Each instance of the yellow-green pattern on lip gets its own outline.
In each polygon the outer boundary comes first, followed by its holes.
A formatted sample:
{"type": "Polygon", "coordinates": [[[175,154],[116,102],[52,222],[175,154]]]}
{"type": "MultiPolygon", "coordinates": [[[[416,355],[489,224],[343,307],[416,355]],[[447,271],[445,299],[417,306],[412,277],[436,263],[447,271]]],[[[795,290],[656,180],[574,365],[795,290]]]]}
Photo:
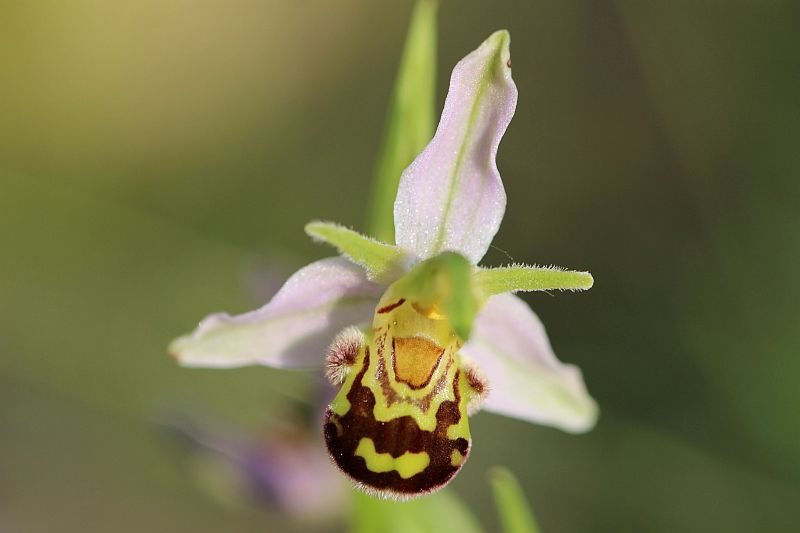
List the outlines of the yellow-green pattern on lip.
{"type": "MultiPolygon", "coordinates": [[[[471,443],[467,414],[468,403],[476,394],[458,355],[461,343],[447,320],[421,313],[410,298],[394,298],[390,289],[378,305],[371,330],[358,337],[362,343],[357,353],[337,354],[331,361],[354,361],[347,371],[339,392],[326,413],[324,430],[326,445],[335,464],[361,488],[375,495],[404,499],[435,491],[447,484],[461,468],[469,455],[471,443]]],[[[354,346],[353,342],[344,342],[343,346],[354,346]]]]}

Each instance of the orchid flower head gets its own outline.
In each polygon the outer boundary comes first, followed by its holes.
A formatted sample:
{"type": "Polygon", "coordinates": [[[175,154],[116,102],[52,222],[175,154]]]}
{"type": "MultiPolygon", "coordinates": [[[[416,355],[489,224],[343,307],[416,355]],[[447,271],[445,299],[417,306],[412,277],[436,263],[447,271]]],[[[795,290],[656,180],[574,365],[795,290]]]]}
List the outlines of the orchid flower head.
{"type": "Polygon", "coordinates": [[[328,376],[341,389],[327,411],[324,434],[332,459],[362,490],[381,496],[408,498],[440,489],[458,472],[472,449],[467,416],[480,409],[577,433],[592,428],[598,413],[578,368],[558,361],[536,314],[513,292],[590,289],[594,281],[589,273],[517,264],[492,269],[478,266],[500,226],[506,205],[506,196],[496,163],[497,149],[513,115],[518,92],[512,79],[508,31],[497,31],[455,66],[438,128],[432,140],[401,176],[394,207],[395,243],[381,242],[334,223],[314,221],[304,228],[312,238],[335,247],[341,255],[314,262],[296,272],[264,307],[241,315],[215,314],[204,319],[193,333],[173,341],[169,350],[182,365],[221,368],[257,364],[280,368],[310,368],[327,366],[328,376]]]}

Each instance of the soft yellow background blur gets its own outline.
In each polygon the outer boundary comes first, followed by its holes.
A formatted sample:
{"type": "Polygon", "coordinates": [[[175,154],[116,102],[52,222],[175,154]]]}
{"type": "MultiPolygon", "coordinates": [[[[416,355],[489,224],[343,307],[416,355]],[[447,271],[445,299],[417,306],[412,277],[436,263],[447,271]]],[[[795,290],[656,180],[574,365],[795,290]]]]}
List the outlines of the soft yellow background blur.
{"type": "MultiPolygon", "coordinates": [[[[208,414],[246,431],[268,431],[275,411],[314,388],[311,376],[258,368],[224,371],[179,369],[165,354],[166,343],[212,310],[239,312],[255,307],[294,268],[330,253],[304,237],[303,224],[316,217],[363,228],[370,182],[411,2],[325,1],[46,0],[0,2],[0,532],[161,532],[339,530],[342,524],[302,525],[252,504],[226,505],[212,499],[157,427],[159,419],[175,409],[208,414]]],[[[597,429],[582,437],[485,414],[472,418],[474,452],[453,486],[491,531],[496,523],[485,473],[500,462],[519,476],[544,531],[796,531],[800,524],[800,439],[798,381],[800,377],[800,151],[798,2],[786,1],[547,2],[444,0],[440,12],[440,103],[452,65],[498,27],[511,30],[514,74],[520,93],[518,112],[501,147],[499,165],[510,200],[496,244],[517,260],[592,270],[597,283],[589,293],[525,296],[544,321],[560,358],[580,365],[603,412],[597,429]]],[[[488,263],[508,262],[506,254],[494,249],[488,263]]]]}

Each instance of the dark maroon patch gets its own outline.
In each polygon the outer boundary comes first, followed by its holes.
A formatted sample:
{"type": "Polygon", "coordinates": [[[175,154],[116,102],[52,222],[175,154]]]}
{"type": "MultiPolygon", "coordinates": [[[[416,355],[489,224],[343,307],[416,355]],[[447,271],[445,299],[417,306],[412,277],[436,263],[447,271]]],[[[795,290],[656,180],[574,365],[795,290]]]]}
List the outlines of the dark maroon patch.
{"type": "Polygon", "coordinates": [[[382,314],[387,313],[391,311],[404,304],[406,300],[402,298],[396,302],[380,308],[377,311],[378,314],[382,314]]]}
{"type": "Polygon", "coordinates": [[[452,440],[447,437],[447,428],[459,422],[461,415],[459,408],[460,396],[458,371],[454,378],[455,401],[443,401],[436,413],[436,428],[432,431],[426,431],[419,428],[413,417],[405,416],[385,422],[379,422],[374,419],[373,412],[376,400],[371,390],[362,384],[369,365],[370,352],[367,348],[363,365],[347,395],[352,408],[342,417],[328,409],[325,416],[324,436],[330,455],[341,470],[354,480],[379,491],[386,491],[411,496],[435,490],[448,482],[462,466],[452,466],[452,451],[457,450],[466,459],[470,450],[470,442],[463,438],[452,440]],[[396,458],[407,452],[416,453],[424,451],[429,455],[430,463],[424,471],[404,480],[396,471],[377,473],[368,469],[364,458],[353,455],[360,440],[365,437],[372,439],[377,453],[387,453],[396,458]],[[337,429],[337,425],[344,428],[340,435],[337,429]]]}

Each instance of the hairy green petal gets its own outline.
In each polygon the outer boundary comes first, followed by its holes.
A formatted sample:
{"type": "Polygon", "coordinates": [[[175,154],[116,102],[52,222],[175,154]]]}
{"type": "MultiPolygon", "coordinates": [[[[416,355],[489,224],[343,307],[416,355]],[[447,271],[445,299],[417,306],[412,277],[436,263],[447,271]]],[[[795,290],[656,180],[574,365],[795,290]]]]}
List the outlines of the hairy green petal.
{"type": "Polygon", "coordinates": [[[494,467],[489,474],[490,482],[492,486],[495,501],[504,533],[539,533],[539,529],[521,488],[517,480],[508,469],[501,467],[494,467]]]}
{"type": "Polygon", "coordinates": [[[576,291],[590,289],[594,283],[591,273],[565,270],[555,267],[540,267],[521,265],[512,265],[514,266],[478,270],[474,275],[476,285],[486,296],[515,291],[570,290],[576,291]]]}
{"type": "Polygon", "coordinates": [[[372,235],[385,242],[395,243],[395,234],[393,216],[393,208],[401,173],[425,147],[433,135],[435,120],[436,48],[436,25],[438,2],[434,0],[418,0],[413,13],[393,93],[383,145],[381,149],[375,176],[368,226],[372,235]]]}
{"type": "Polygon", "coordinates": [[[366,269],[369,279],[383,281],[395,279],[401,275],[405,255],[399,249],[360,234],[355,231],[335,223],[316,221],[312,221],[305,226],[306,233],[313,238],[333,246],[342,254],[350,260],[366,269]]]}

